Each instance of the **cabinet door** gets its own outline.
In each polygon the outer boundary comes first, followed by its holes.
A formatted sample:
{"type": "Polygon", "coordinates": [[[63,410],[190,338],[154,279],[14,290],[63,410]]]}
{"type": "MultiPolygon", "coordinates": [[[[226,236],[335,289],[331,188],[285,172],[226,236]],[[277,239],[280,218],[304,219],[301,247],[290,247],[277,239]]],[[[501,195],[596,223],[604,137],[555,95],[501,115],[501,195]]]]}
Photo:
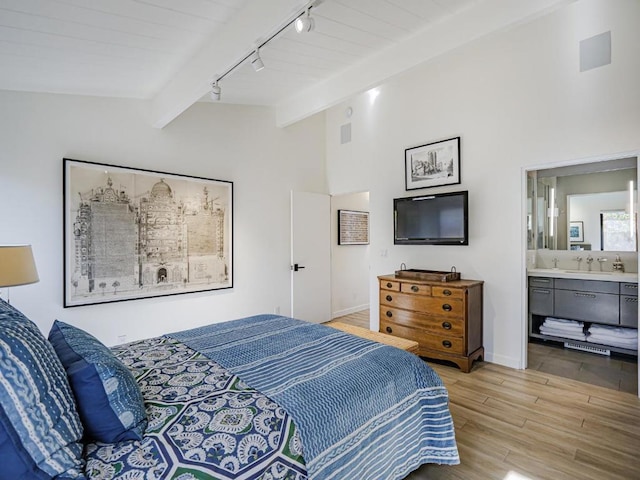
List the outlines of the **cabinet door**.
{"type": "Polygon", "coordinates": [[[637,328],[638,326],[638,296],[620,296],[620,326],[632,327],[637,328]]]}
{"type": "Polygon", "coordinates": [[[555,317],[607,324],[619,325],[619,295],[579,291],[561,290],[554,290],[554,315],[555,317]]]}

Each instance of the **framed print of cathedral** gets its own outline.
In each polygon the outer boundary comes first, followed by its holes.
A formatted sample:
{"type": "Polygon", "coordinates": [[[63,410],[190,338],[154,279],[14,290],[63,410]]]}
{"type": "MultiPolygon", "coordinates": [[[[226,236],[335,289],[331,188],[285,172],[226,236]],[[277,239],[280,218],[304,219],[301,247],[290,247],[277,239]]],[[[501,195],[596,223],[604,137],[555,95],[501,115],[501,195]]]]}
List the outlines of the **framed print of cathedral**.
{"type": "Polygon", "coordinates": [[[103,164],[64,158],[64,306],[68,307],[222,289],[233,287],[233,182],[103,164]]]}

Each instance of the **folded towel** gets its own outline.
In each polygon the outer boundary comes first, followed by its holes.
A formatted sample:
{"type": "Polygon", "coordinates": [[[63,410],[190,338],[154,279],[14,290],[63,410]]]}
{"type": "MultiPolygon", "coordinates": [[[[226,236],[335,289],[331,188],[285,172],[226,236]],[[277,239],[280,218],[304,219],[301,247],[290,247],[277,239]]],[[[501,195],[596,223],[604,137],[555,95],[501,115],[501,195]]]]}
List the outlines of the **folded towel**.
{"type": "Polygon", "coordinates": [[[590,337],[596,338],[600,340],[621,342],[620,343],[636,344],[638,343],[638,338],[622,338],[614,336],[597,333],[594,334],[589,334],[590,337]]]}
{"type": "Polygon", "coordinates": [[[569,332],[565,330],[561,330],[540,326],[540,334],[548,335],[565,338],[584,341],[586,339],[586,335],[583,333],[575,332],[569,332]]]}
{"type": "Polygon", "coordinates": [[[572,320],[553,317],[546,317],[546,319],[545,320],[553,323],[560,324],[578,324],[583,325],[583,322],[580,322],[576,320],[572,320]]]}
{"type": "Polygon", "coordinates": [[[542,326],[558,330],[570,332],[579,333],[583,331],[583,326],[581,325],[564,325],[566,324],[558,325],[553,323],[549,323],[545,321],[542,325],[542,326]]]}
{"type": "Polygon", "coordinates": [[[618,337],[621,338],[638,339],[638,333],[637,329],[620,327],[611,326],[595,325],[590,325],[589,332],[593,334],[600,334],[618,337]]]}
{"type": "Polygon", "coordinates": [[[638,350],[638,345],[637,341],[635,342],[630,342],[624,341],[603,339],[596,336],[589,335],[586,340],[589,342],[607,346],[611,346],[633,350],[638,350]]]}

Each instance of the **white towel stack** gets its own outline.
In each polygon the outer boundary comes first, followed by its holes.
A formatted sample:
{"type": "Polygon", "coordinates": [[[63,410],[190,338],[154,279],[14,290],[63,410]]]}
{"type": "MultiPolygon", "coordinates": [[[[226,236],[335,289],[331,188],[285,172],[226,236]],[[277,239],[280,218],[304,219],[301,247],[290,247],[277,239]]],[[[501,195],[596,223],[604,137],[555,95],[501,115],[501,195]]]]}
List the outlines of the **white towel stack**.
{"type": "Polygon", "coordinates": [[[633,350],[638,350],[638,333],[637,329],[620,327],[608,326],[593,324],[588,331],[587,341],[600,344],[633,350]]]}
{"type": "Polygon", "coordinates": [[[540,332],[541,334],[554,336],[583,341],[587,338],[584,332],[584,323],[579,321],[555,318],[553,317],[547,317],[540,327],[540,332]]]}

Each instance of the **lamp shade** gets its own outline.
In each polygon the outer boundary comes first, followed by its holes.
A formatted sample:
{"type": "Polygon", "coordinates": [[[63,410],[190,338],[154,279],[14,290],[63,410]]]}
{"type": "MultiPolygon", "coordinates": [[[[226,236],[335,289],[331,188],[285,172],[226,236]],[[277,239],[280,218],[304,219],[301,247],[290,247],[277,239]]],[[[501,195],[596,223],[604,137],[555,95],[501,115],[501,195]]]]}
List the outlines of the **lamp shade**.
{"type": "Polygon", "coordinates": [[[34,283],[39,281],[39,279],[30,245],[0,245],[0,287],[6,287],[22,285],[34,283]]]}

